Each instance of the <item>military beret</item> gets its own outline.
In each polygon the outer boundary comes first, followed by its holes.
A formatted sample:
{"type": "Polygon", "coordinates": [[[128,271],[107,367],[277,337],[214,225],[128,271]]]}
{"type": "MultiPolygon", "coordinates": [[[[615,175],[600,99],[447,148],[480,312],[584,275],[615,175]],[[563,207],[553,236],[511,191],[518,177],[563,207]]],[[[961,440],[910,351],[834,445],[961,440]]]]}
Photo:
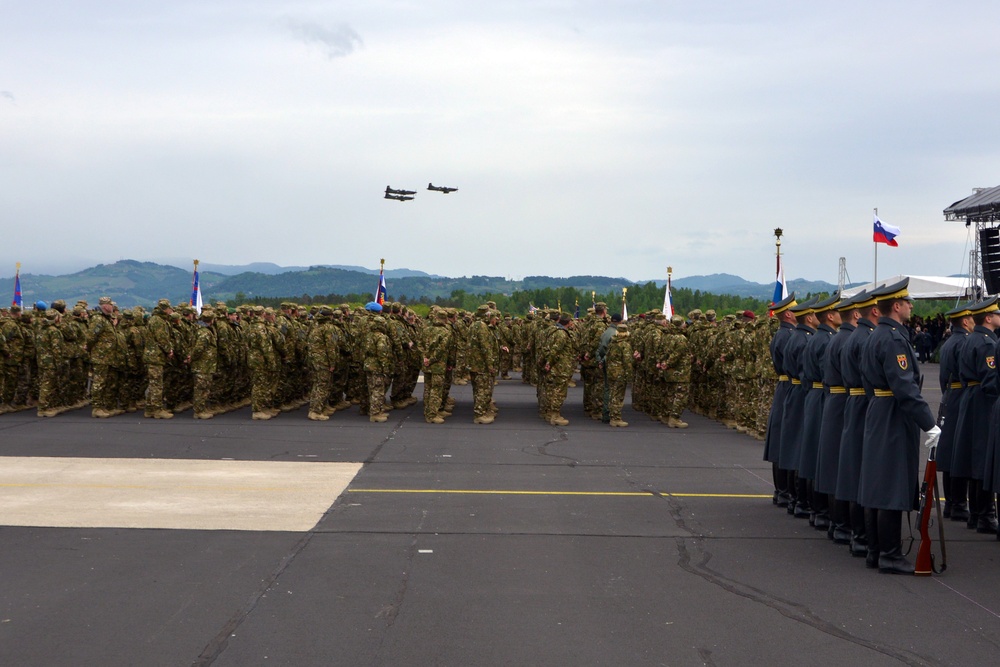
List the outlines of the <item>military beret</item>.
{"type": "Polygon", "coordinates": [[[745,310],[744,312],[743,310],[742,316],[747,320],[754,320],[756,317],[753,311],[749,310],[745,310]]]}
{"type": "Polygon", "coordinates": [[[622,321],[622,316],[620,313],[616,313],[611,316],[611,322],[614,323],[618,323],[622,321]]]}
{"type": "Polygon", "coordinates": [[[381,304],[376,302],[372,301],[365,304],[365,310],[371,312],[382,312],[383,308],[381,304]]]}

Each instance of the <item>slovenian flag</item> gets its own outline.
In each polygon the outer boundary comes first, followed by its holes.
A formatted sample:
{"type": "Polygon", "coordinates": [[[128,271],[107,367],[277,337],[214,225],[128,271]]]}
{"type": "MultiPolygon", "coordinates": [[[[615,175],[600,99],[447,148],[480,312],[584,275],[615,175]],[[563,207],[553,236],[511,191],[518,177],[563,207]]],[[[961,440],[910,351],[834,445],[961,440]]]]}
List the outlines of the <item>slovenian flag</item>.
{"type": "Polygon", "coordinates": [[[202,296],[200,288],[199,272],[196,267],[193,276],[193,285],[190,305],[194,307],[198,315],[200,316],[203,306],[202,296]]]}
{"type": "Polygon", "coordinates": [[[15,278],[14,295],[13,299],[12,304],[19,307],[23,306],[21,289],[19,277],[19,270],[16,274],[15,278]]]}
{"type": "Polygon", "coordinates": [[[386,281],[385,283],[384,273],[380,270],[379,284],[378,285],[377,294],[375,300],[379,305],[384,305],[385,300],[387,292],[386,281]]]}
{"type": "Polygon", "coordinates": [[[778,260],[778,266],[776,276],[776,281],[774,291],[772,298],[772,304],[776,304],[787,298],[788,292],[782,264],[779,255],[778,260]]]}
{"type": "Polygon", "coordinates": [[[874,217],[874,226],[873,241],[876,243],[883,243],[893,247],[898,247],[898,243],[894,240],[900,233],[900,229],[891,225],[882,222],[876,214],[874,217]]]}
{"type": "Polygon", "coordinates": [[[622,308],[622,322],[628,322],[628,318],[627,305],[626,303],[623,299],[622,308]]]}
{"type": "Polygon", "coordinates": [[[669,277],[667,285],[665,289],[665,293],[662,311],[665,316],[669,319],[672,317],[673,313],[671,298],[671,289],[669,277]]]}

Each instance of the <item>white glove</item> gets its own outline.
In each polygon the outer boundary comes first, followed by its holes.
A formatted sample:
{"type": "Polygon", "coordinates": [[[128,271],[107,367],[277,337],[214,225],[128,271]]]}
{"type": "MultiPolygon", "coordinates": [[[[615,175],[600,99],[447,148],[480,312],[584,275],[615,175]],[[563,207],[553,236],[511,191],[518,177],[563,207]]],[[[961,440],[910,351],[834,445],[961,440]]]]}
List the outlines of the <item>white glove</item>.
{"type": "Polygon", "coordinates": [[[926,438],[923,445],[929,449],[936,445],[941,435],[941,430],[939,426],[935,425],[925,432],[926,438]]]}

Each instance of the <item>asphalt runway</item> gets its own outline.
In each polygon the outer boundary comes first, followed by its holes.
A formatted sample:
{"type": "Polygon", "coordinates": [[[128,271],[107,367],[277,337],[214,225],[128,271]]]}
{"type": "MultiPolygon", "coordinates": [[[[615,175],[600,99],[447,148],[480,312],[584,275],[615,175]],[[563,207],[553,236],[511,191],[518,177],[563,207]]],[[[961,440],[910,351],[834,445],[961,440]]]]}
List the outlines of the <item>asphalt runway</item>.
{"type": "MultiPolygon", "coordinates": [[[[694,415],[687,430],[669,429],[626,407],[627,429],[612,429],[584,416],[580,388],[570,389],[566,427],[552,427],[538,419],[533,389],[514,379],[497,386],[498,419],[493,425],[473,425],[470,386],[454,387],[457,409],[445,425],[424,424],[419,403],[375,425],[352,409],[325,422],[308,422],[305,408],[263,423],[251,421],[248,409],[206,421],[193,420],[190,411],[165,422],[128,415],[96,421],[83,409],[46,420],[23,412],[0,416],[0,665],[720,665],[990,665],[1000,649],[1000,541],[946,520],[949,570],[932,578],[882,575],[771,503],[770,467],[761,460],[762,443],[694,415]]],[[[924,394],[935,404],[940,396],[929,386],[924,394]]],[[[938,367],[926,366],[931,385],[938,367]]]]}

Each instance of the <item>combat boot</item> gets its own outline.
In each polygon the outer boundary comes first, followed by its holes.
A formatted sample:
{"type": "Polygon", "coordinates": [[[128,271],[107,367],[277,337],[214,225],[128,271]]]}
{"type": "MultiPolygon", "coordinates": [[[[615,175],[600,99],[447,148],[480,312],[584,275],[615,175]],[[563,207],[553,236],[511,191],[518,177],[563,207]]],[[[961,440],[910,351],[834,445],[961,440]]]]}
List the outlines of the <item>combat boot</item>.
{"type": "Polygon", "coordinates": [[[686,428],[690,425],[686,422],[685,422],[678,418],[674,418],[674,427],[677,428],[684,429],[682,428],[686,428]]]}
{"type": "Polygon", "coordinates": [[[102,408],[92,409],[92,417],[97,418],[109,418],[113,416],[111,412],[106,410],[102,408]]]}
{"type": "Polygon", "coordinates": [[[386,422],[388,418],[388,414],[384,412],[380,412],[380,413],[373,415],[369,417],[370,422],[376,422],[380,423],[382,422],[386,422]]]}
{"type": "Polygon", "coordinates": [[[155,411],[151,416],[156,419],[169,419],[173,418],[174,414],[172,412],[162,409],[155,411]]]}
{"type": "Polygon", "coordinates": [[[609,422],[610,426],[615,427],[627,427],[629,423],[620,419],[614,419],[609,422]]]}
{"type": "Polygon", "coordinates": [[[436,424],[441,424],[445,423],[443,418],[439,416],[436,416],[432,418],[425,418],[425,422],[427,423],[436,424]]]}
{"type": "Polygon", "coordinates": [[[418,403],[418,399],[414,396],[411,395],[404,401],[407,406],[414,405],[418,403]]]}
{"type": "Polygon", "coordinates": [[[323,412],[312,412],[312,411],[308,413],[308,419],[315,421],[325,421],[329,420],[329,416],[323,412]]]}
{"type": "Polygon", "coordinates": [[[269,420],[274,416],[270,412],[264,411],[261,411],[252,413],[252,420],[269,420]]]}
{"type": "Polygon", "coordinates": [[[556,426],[564,426],[569,424],[569,421],[557,413],[554,413],[550,419],[550,424],[556,426]]]}
{"type": "Polygon", "coordinates": [[[494,417],[490,414],[484,414],[486,415],[475,417],[472,423],[479,424],[490,424],[494,422],[494,417]]]}
{"type": "Polygon", "coordinates": [[[60,412],[56,409],[46,409],[44,410],[38,410],[37,416],[46,418],[51,417],[56,417],[60,412]]]}
{"type": "Polygon", "coordinates": [[[322,409],[322,414],[328,417],[332,415],[336,412],[336,407],[328,405],[322,409]]]}
{"type": "Polygon", "coordinates": [[[195,420],[196,419],[210,419],[214,417],[214,413],[210,411],[205,411],[203,412],[195,412],[193,416],[195,420]]]}
{"type": "Polygon", "coordinates": [[[352,406],[352,402],[346,400],[342,400],[333,406],[336,410],[343,410],[352,406]]]}

